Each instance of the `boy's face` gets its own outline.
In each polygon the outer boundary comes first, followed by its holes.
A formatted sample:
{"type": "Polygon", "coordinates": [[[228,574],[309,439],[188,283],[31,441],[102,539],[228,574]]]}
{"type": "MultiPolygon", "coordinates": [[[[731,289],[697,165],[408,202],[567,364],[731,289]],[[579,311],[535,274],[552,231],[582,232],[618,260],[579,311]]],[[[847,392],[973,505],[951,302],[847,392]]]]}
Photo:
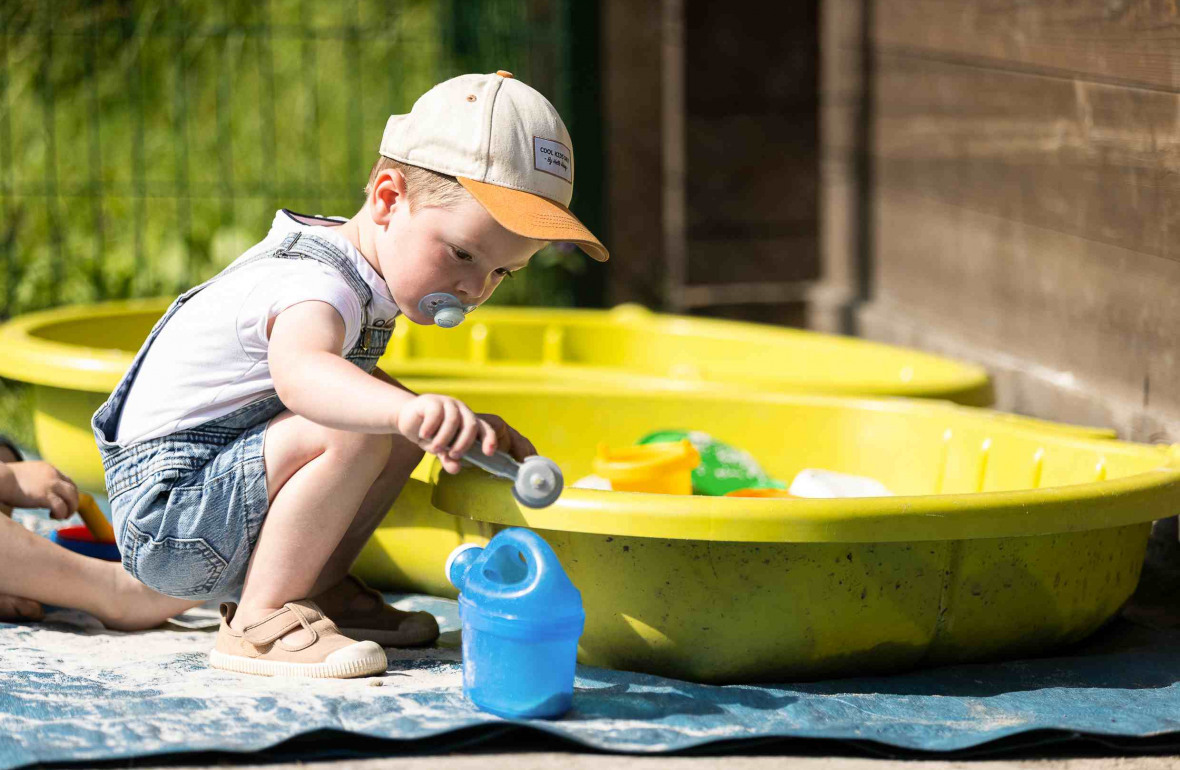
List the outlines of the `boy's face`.
{"type": "Polygon", "coordinates": [[[374,219],[376,225],[374,242],[381,271],[397,305],[412,322],[429,325],[434,322],[418,310],[418,302],[433,291],[454,294],[464,305],[479,305],[486,301],[502,281],[511,279],[507,274],[526,267],[530,257],[547,243],[516,235],[496,222],[478,202],[471,197],[447,207],[422,207],[412,213],[403,193],[383,207],[378,204],[374,219]]]}

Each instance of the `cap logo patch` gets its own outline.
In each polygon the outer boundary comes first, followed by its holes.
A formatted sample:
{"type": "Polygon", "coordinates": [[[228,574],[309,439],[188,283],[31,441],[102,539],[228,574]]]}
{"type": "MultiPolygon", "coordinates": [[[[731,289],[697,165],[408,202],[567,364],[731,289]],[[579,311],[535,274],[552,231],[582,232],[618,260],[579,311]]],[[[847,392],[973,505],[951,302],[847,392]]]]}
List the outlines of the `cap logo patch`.
{"type": "Polygon", "coordinates": [[[536,169],[563,179],[572,185],[572,151],[562,143],[534,136],[534,163],[536,169]]]}

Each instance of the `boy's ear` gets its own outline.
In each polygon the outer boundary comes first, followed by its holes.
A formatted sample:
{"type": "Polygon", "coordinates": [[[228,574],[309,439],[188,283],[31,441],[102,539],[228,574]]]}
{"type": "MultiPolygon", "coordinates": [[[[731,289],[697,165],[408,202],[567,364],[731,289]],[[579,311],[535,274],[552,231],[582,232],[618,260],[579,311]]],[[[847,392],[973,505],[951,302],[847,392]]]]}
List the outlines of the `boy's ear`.
{"type": "Polygon", "coordinates": [[[399,206],[408,206],[408,201],[406,193],[406,181],[403,173],[397,169],[384,169],[378,175],[371,189],[369,196],[369,203],[374,223],[382,226],[387,225],[390,219],[399,206]]]}

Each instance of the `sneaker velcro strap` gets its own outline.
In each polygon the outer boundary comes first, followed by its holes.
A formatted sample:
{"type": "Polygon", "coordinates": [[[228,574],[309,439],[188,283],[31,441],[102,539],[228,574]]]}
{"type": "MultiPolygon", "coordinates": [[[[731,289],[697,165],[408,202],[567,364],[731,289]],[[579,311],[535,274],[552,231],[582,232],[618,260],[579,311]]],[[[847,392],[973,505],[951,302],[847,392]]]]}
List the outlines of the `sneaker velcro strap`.
{"type": "Polygon", "coordinates": [[[288,633],[302,626],[309,632],[310,638],[306,643],[290,649],[303,649],[315,643],[318,638],[318,634],[304,615],[299,606],[292,603],[284,604],[284,609],[246,628],[243,633],[243,638],[252,644],[258,646],[264,646],[273,643],[288,633]]]}

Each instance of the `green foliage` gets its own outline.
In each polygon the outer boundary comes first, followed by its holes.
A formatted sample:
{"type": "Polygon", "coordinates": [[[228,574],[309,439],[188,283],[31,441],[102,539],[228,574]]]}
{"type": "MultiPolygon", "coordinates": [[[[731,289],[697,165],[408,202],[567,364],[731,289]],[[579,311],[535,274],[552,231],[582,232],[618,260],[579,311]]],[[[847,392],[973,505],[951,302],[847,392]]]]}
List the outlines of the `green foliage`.
{"type": "Polygon", "coordinates": [[[570,244],[552,244],[534,255],[526,269],[516,271],[511,278],[505,278],[487,304],[492,305],[541,306],[575,306],[574,282],[586,271],[589,258],[570,244]]]}
{"type": "Polygon", "coordinates": [[[32,387],[26,384],[0,379],[0,432],[22,447],[31,447],[35,445],[32,421],[33,408],[32,401],[32,387]]]}
{"type": "MultiPolygon", "coordinates": [[[[217,271],[264,235],[276,208],[347,216],[355,212],[388,114],[407,112],[415,98],[437,82],[460,72],[509,69],[552,97],[559,110],[568,99],[568,74],[562,66],[561,1],[497,0],[486,3],[358,0],[326,3],[307,0],[44,0],[35,3],[0,0],[0,317],[61,304],[176,293],[217,271]]],[[[570,304],[578,259],[555,249],[538,256],[496,300],[518,304],[570,304]]]]}

